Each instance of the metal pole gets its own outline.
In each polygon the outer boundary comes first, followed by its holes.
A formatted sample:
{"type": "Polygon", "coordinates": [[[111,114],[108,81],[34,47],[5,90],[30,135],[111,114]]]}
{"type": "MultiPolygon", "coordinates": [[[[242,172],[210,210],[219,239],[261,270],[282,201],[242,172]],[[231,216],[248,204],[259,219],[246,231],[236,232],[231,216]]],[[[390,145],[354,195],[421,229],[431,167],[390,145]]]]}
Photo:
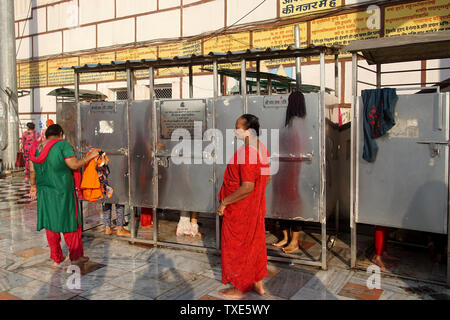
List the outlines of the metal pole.
{"type": "MultiPolygon", "coordinates": [[[[448,175],[447,179],[448,197],[447,208],[448,212],[447,219],[447,235],[448,239],[447,248],[447,287],[449,287],[450,289],[450,187],[449,189],[450,181],[450,168],[448,168],[447,171],[447,175],[448,175]]],[[[448,141],[450,141],[450,137],[449,132],[450,128],[448,127],[449,121],[450,115],[449,117],[450,105],[450,93],[446,93],[445,95],[446,105],[445,109],[446,111],[446,120],[447,126],[446,124],[447,129],[446,133],[448,141]]],[[[447,146],[447,160],[449,156],[449,146],[447,146]]],[[[446,166],[449,166],[448,162],[446,166]]]]}
{"type": "Polygon", "coordinates": [[[130,225],[131,237],[133,241],[136,237],[136,222],[135,220],[136,216],[136,212],[135,208],[131,205],[132,201],[131,196],[131,151],[131,134],[130,136],[131,119],[130,115],[131,111],[131,106],[133,102],[134,98],[134,73],[131,69],[127,69],[127,92],[128,98],[126,106],[127,128],[127,152],[128,172],[127,177],[128,175],[128,203],[130,214],[130,225]]]}
{"type": "Polygon", "coordinates": [[[272,80],[269,76],[268,79],[268,95],[272,95],[272,80]]]}
{"type": "Polygon", "coordinates": [[[335,58],[335,71],[334,69],[335,75],[335,95],[338,99],[340,97],[340,93],[339,76],[339,67],[338,56],[336,53],[335,58]]]}
{"type": "Polygon", "coordinates": [[[320,139],[320,173],[321,177],[320,190],[320,200],[319,213],[321,225],[321,234],[322,254],[321,252],[322,261],[321,266],[323,270],[327,270],[327,243],[326,220],[327,217],[326,212],[326,159],[325,146],[326,140],[325,133],[326,135],[325,124],[325,53],[321,51],[320,56],[320,113],[319,111],[320,119],[320,131],[319,135],[320,139]]]}
{"type": "Polygon", "coordinates": [[[261,95],[261,77],[260,73],[261,65],[261,61],[259,60],[257,60],[256,63],[257,80],[257,95],[261,95]]]}
{"type": "Polygon", "coordinates": [[[376,84],[377,88],[381,88],[381,64],[377,64],[376,67],[376,84]]]}
{"type": "MultiPolygon", "coordinates": [[[[298,91],[301,91],[302,78],[301,75],[301,59],[302,58],[298,57],[296,59],[296,86],[298,91]]],[[[294,28],[295,40],[295,46],[296,48],[300,48],[301,47],[300,38],[300,28],[298,24],[296,24],[294,28]]]]}
{"type": "MultiPolygon", "coordinates": [[[[81,141],[81,108],[79,98],[79,92],[80,74],[76,72],[74,74],[74,93],[76,112],[76,151],[78,158],[82,158],[81,141]]],[[[82,231],[84,231],[84,211],[83,202],[84,201],[80,200],[78,202],[82,219],[82,231]]]]}
{"type": "MultiPolygon", "coordinates": [[[[218,66],[217,61],[213,61],[213,85],[214,97],[212,107],[213,108],[212,113],[212,128],[216,130],[216,101],[218,97],[218,89],[217,85],[218,77],[218,66]]],[[[213,186],[214,190],[213,195],[213,200],[215,211],[217,211],[217,203],[216,199],[217,191],[217,174],[216,157],[214,154],[213,171],[213,186]]],[[[216,214],[216,249],[220,251],[220,217],[216,214]]],[[[216,150],[216,137],[212,137],[214,146],[214,150],[216,150]]]]}
{"type": "Polygon", "coordinates": [[[152,142],[153,156],[152,154],[153,162],[153,201],[153,240],[156,246],[158,242],[158,216],[157,211],[159,199],[159,176],[157,150],[158,137],[157,118],[157,114],[156,105],[154,100],[155,96],[154,85],[154,75],[155,71],[153,67],[149,67],[149,80],[150,102],[150,106],[152,109],[152,132],[153,138],[152,142]]]}
{"type": "Polygon", "coordinates": [[[191,64],[189,67],[189,98],[192,99],[194,94],[193,93],[193,68],[191,64]]]}
{"type": "Polygon", "coordinates": [[[356,268],[357,250],[357,237],[356,214],[356,196],[358,191],[356,185],[356,164],[358,155],[356,153],[356,146],[359,142],[357,140],[358,120],[356,108],[357,108],[357,101],[358,95],[357,88],[358,74],[357,55],[355,52],[352,57],[352,89],[351,122],[351,149],[350,194],[350,219],[351,241],[351,268],[356,268]]]}
{"type": "Polygon", "coordinates": [[[76,112],[77,138],[77,144],[76,146],[78,154],[78,158],[82,156],[81,143],[81,108],[79,98],[79,88],[80,76],[78,72],[75,72],[74,77],[74,92],[76,108],[76,112]]]}
{"type": "Polygon", "coordinates": [[[243,97],[244,101],[244,113],[247,114],[248,112],[247,94],[247,90],[246,71],[246,61],[244,58],[241,62],[241,93],[243,97]]]}
{"type": "Polygon", "coordinates": [[[0,0],[0,41],[1,45],[0,50],[0,149],[2,156],[3,166],[7,169],[13,169],[15,166],[16,155],[19,150],[19,126],[18,105],[17,84],[16,61],[15,28],[14,1],[8,0],[0,0]]]}

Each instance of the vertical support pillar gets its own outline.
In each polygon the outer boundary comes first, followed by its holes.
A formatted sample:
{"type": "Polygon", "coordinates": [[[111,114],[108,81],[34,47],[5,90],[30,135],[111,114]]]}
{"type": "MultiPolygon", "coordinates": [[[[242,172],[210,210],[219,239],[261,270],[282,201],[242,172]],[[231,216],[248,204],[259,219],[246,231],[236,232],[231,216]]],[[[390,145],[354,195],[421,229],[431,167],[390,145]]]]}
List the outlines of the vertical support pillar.
{"type": "MultiPolygon", "coordinates": [[[[80,97],[79,92],[79,90],[80,76],[78,72],[74,72],[74,93],[76,112],[76,153],[78,158],[82,158],[81,141],[81,110],[79,98],[80,97]]],[[[78,204],[79,209],[80,207],[80,212],[82,219],[82,231],[84,231],[84,218],[83,201],[79,199],[78,204]]]]}
{"type": "Polygon", "coordinates": [[[260,73],[261,67],[261,62],[262,61],[258,60],[256,62],[257,81],[257,94],[258,96],[261,95],[261,77],[260,73]]]}
{"type": "Polygon", "coordinates": [[[357,139],[357,132],[359,127],[358,123],[359,119],[357,110],[358,92],[357,84],[358,78],[358,58],[356,53],[353,53],[352,58],[352,94],[351,117],[351,160],[350,168],[351,166],[350,175],[350,220],[351,242],[351,263],[350,267],[352,268],[356,267],[357,253],[357,227],[356,223],[357,201],[358,188],[357,187],[357,164],[358,160],[357,147],[359,143],[357,139]]]}
{"type": "MultiPolygon", "coordinates": [[[[301,89],[302,80],[301,73],[301,59],[302,58],[298,57],[296,59],[296,85],[297,91],[300,91],[301,89]]],[[[295,47],[299,49],[301,45],[300,40],[300,28],[298,24],[296,24],[294,28],[295,42],[295,47]]]]}
{"type": "Polygon", "coordinates": [[[219,80],[220,86],[220,94],[221,96],[225,96],[226,92],[225,94],[225,77],[224,75],[220,75],[220,82],[219,80]]]}
{"type": "Polygon", "coordinates": [[[376,84],[377,88],[381,88],[381,64],[377,64],[376,67],[376,84]]]}
{"type": "Polygon", "coordinates": [[[135,96],[134,83],[134,73],[132,69],[127,69],[127,92],[128,98],[126,107],[127,127],[127,157],[128,171],[127,175],[128,179],[128,203],[130,214],[130,229],[132,241],[136,238],[136,212],[135,208],[131,205],[132,201],[131,196],[131,137],[130,135],[131,119],[130,115],[131,111],[131,105],[134,100],[135,96]]]}
{"type": "Polygon", "coordinates": [[[155,101],[155,91],[154,82],[155,70],[152,66],[149,69],[149,80],[150,102],[151,111],[152,127],[152,137],[153,135],[152,145],[153,155],[152,153],[153,171],[153,177],[152,181],[153,187],[153,237],[154,245],[157,246],[158,240],[158,214],[159,192],[158,188],[159,186],[159,172],[157,152],[158,135],[157,120],[157,113],[155,101]]]}
{"type": "MultiPolygon", "coordinates": [[[[216,103],[218,96],[218,65],[216,59],[213,63],[213,83],[214,81],[213,88],[213,98],[214,96],[212,107],[212,128],[216,130],[216,103]]],[[[216,173],[217,175],[216,157],[214,153],[213,158],[214,156],[213,169],[213,186],[214,190],[213,195],[213,200],[215,211],[216,213],[218,203],[217,202],[217,178],[216,173]]],[[[216,234],[215,233],[216,241],[216,248],[219,252],[220,246],[221,241],[220,236],[220,217],[216,214],[216,228],[215,226],[216,234]]],[[[214,135],[212,138],[213,140],[214,150],[216,150],[216,138],[214,135]]]]}
{"type": "Polygon", "coordinates": [[[244,113],[248,113],[247,91],[246,70],[246,61],[244,58],[241,62],[241,93],[243,97],[244,101],[244,113]]]}
{"type": "Polygon", "coordinates": [[[193,68],[191,64],[189,67],[189,98],[192,99],[193,97],[193,68]]]}
{"type": "Polygon", "coordinates": [[[268,79],[268,95],[272,95],[272,80],[269,76],[268,79]]]}
{"type": "MultiPolygon", "coordinates": [[[[447,234],[448,238],[447,249],[447,287],[450,288],[450,170],[448,170],[447,186],[448,190],[448,203],[447,208],[448,212],[447,219],[447,234]]],[[[450,101],[450,93],[446,93],[444,97],[445,97],[446,104],[445,108],[446,112],[446,123],[448,123],[444,126],[447,127],[446,133],[447,137],[446,137],[449,142],[450,140],[450,128],[448,127],[449,121],[450,101]]],[[[447,148],[447,154],[448,154],[450,146],[449,145],[445,148],[447,148]]]]}
{"type": "Polygon", "coordinates": [[[320,189],[320,204],[319,208],[320,212],[321,232],[321,238],[322,250],[321,255],[322,259],[321,264],[321,268],[326,271],[327,267],[327,237],[326,222],[327,218],[326,211],[326,154],[325,146],[326,142],[325,113],[325,53],[321,51],[320,56],[320,113],[320,135],[319,133],[320,141],[320,174],[321,178],[320,189]]]}
{"type": "Polygon", "coordinates": [[[339,72],[339,67],[338,54],[336,54],[334,58],[334,68],[335,86],[335,95],[338,99],[340,96],[340,89],[339,72]]]}

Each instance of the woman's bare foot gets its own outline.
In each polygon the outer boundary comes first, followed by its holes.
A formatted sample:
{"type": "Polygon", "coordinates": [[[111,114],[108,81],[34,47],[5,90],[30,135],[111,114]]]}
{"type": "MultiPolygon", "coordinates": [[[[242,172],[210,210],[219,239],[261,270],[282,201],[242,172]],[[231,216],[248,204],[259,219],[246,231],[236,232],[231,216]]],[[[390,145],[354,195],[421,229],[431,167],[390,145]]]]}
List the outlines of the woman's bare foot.
{"type": "Polygon", "coordinates": [[[385,271],[392,267],[392,266],[385,261],[383,260],[381,256],[379,256],[375,255],[372,259],[371,261],[375,264],[380,267],[381,271],[385,271]]]}
{"type": "Polygon", "coordinates": [[[76,265],[77,264],[85,263],[89,261],[89,257],[87,257],[83,256],[75,260],[72,260],[72,264],[76,265]]]}
{"type": "Polygon", "coordinates": [[[219,291],[220,295],[228,299],[237,299],[239,300],[245,298],[245,294],[235,288],[227,288],[229,289],[224,289],[219,291]]]}
{"type": "Polygon", "coordinates": [[[273,246],[280,248],[285,246],[286,244],[287,246],[288,241],[284,239],[276,243],[272,243],[273,246]]]}
{"type": "Polygon", "coordinates": [[[300,251],[298,245],[299,244],[296,244],[290,243],[288,246],[282,249],[286,254],[290,254],[295,253],[300,251]]]}
{"type": "Polygon", "coordinates": [[[265,293],[265,291],[262,281],[258,281],[260,282],[256,282],[253,286],[253,290],[260,295],[262,295],[262,297],[265,293]]]}

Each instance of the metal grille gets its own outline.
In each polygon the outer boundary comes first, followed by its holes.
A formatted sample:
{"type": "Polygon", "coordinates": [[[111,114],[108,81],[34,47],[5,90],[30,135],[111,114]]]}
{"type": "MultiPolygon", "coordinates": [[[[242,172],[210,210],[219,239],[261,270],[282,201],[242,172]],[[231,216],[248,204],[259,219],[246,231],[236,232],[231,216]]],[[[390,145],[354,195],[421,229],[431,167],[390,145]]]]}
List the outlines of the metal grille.
{"type": "Polygon", "coordinates": [[[172,86],[171,84],[169,85],[161,85],[155,86],[155,91],[156,99],[171,99],[172,97],[172,86]]]}
{"type": "Polygon", "coordinates": [[[127,89],[121,89],[116,91],[116,99],[117,101],[124,100],[128,100],[128,93],[127,89]]]}

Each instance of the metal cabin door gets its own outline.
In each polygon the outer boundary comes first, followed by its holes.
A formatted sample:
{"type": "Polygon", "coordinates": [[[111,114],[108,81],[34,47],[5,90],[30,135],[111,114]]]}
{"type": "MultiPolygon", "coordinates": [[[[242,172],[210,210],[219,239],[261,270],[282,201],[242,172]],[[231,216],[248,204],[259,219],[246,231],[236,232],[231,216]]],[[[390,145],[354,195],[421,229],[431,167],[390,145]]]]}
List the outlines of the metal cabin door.
{"type": "Polygon", "coordinates": [[[155,206],[154,199],[154,194],[157,182],[154,179],[154,173],[153,152],[155,149],[153,142],[154,131],[152,115],[154,107],[149,99],[144,101],[133,101],[130,106],[130,123],[132,124],[129,131],[130,137],[130,188],[131,193],[130,206],[151,208],[155,206]]]}
{"type": "Polygon", "coordinates": [[[202,140],[206,130],[212,127],[212,113],[211,106],[206,99],[187,99],[185,100],[166,100],[156,101],[158,128],[158,150],[157,154],[158,160],[158,208],[202,212],[214,212],[213,194],[214,190],[213,177],[213,166],[204,162],[204,155],[203,151],[211,142],[202,140]],[[186,134],[183,138],[178,137],[172,141],[173,134],[178,128],[186,134]],[[180,144],[181,139],[187,139],[187,146],[183,149],[180,144]]]}
{"type": "Polygon", "coordinates": [[[448,159],[449,121],[448,108],[449,96],[441,94],[417,94],[413,95],[400,95],[395,107],[395,116],[396,126],[389,131],[387,135],[374,140],[378,147],[378,153],[374,162],[369,163],[362,159],[364,143],[363,124],[363,101],[359,98],[359,143],[357,181],[358,203],[356,219],[360,223],[401,228],[442,234],[447,232],[448,188],[448,159]]]}
{"type": "Polygon", "coordinates": [[[224,96],[216,99],[215,107],[216,123],[216,128],[222,133],[223,139],[223,149],[217,154],[216,175],[216,191],[215,198],[218,202],[218,193],[219,193],[223,183],[223,178],[227,165],[233,156],[236,149],[236,142],[234,131],[236,123],[236,120],[244,114],[244,102],[242,96],[224,96]],[[232,149],[227,151],[227,149],[232,149]]]}
{"type": "Polygon", "coordinates": [[[80,103],[81,117],[81,148],[82,152],[86,152],[91,148],[97,148],[103,150],[107,155],[110,161],[109,163],[110,173],[108,180],[109,183],[114,190],[112,198],[106,201],[109,203],[120,204],[128,204],[128,178],[127,139],[127,123],[126,106],[127,102],[95,102],[91,103],[80,103]]]}
{"type": "MultiPolygon", "coordinates": [[[[314,222],[320,222],[319,211],[320,189],[319,132],[320,128],[319,113],[319,94],[315,93],[304,94],[307,114],[304,119],[294,118],[290,126],[285,126],[287,106],[289,95],[255,96],[248,97],[248,112],[259,117],[261,129],[267,129],[266,147],[270,151],[272,168],[276,170],[272,176],[272,181],[266,189],[266,199],[267,217],[281,219],[297,219],[314,222]]],[[[261,136],[262,141],[265,136],[261,136]]]]}

